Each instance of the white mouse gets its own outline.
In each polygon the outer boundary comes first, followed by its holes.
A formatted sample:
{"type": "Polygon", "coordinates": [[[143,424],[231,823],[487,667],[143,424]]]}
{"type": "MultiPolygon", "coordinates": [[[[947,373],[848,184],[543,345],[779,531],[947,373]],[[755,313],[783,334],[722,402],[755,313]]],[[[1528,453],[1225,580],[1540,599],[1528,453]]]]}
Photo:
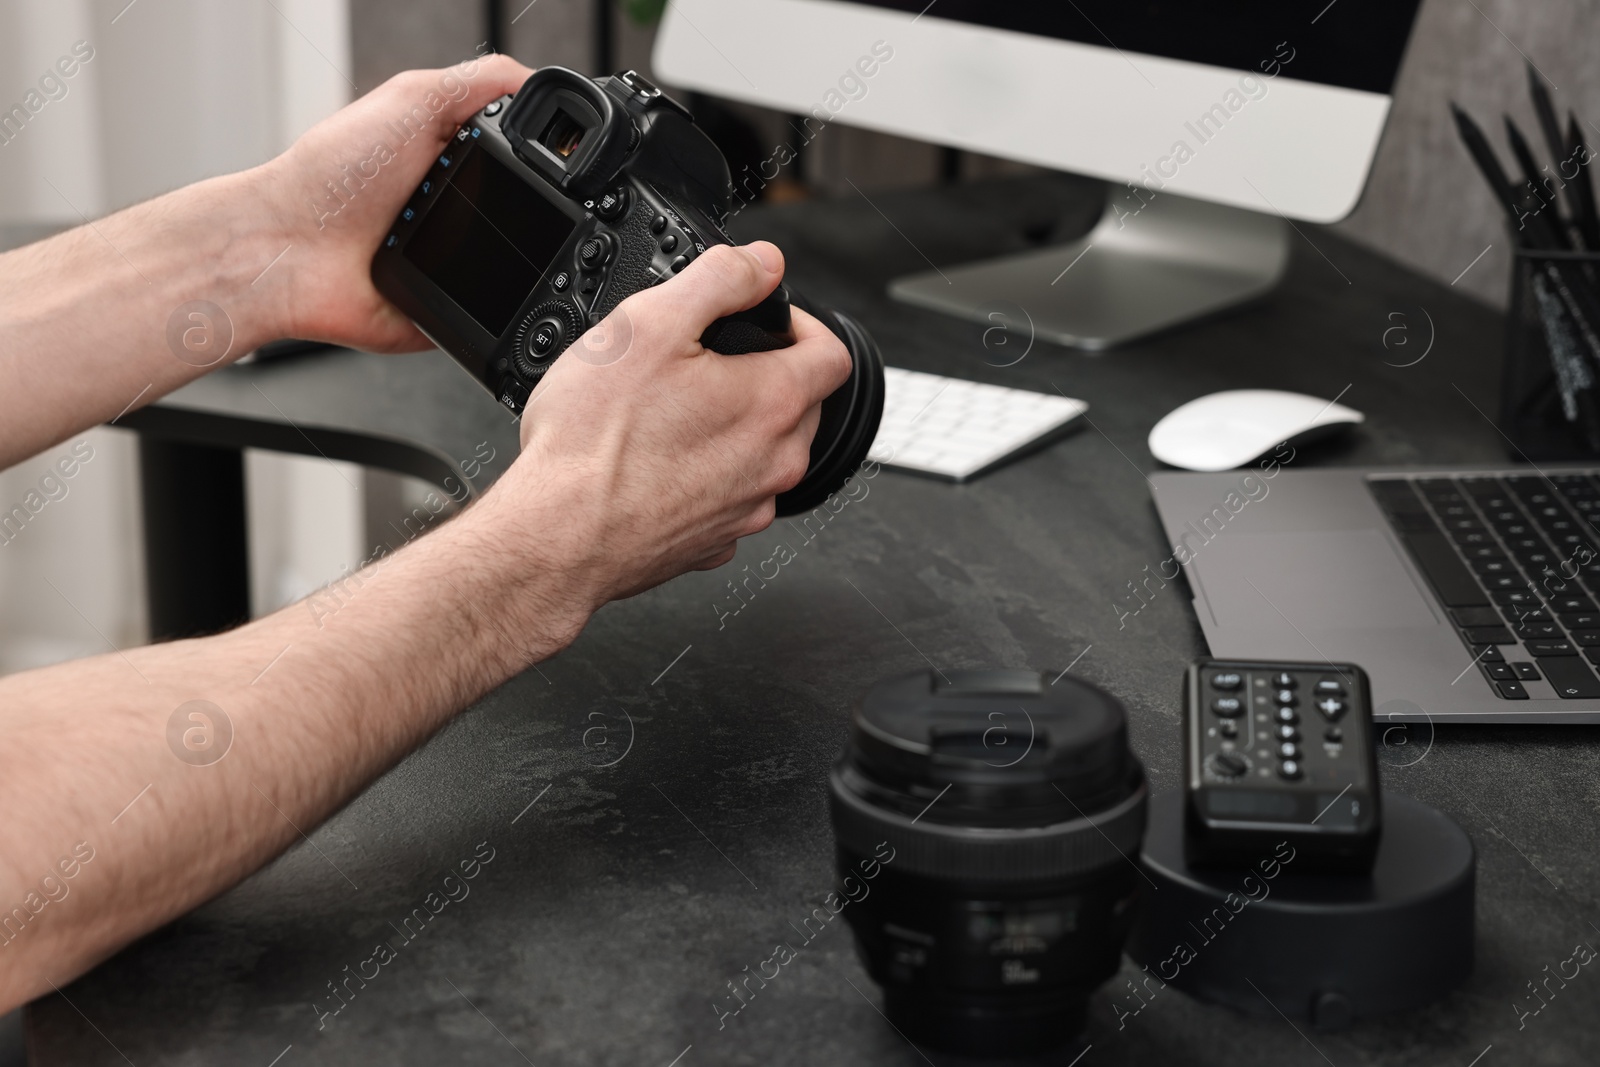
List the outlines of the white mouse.
{"type": "Polygon", "coordinates": [[[1238,468],[1260,457],[1285,441],[1297,445],[1328,436],[1365,421],[1363,413],[1333,402],[1301,394],[1275,390],[1229,390],[1197,398],[1168,413],[1152,428],[1147,442],[1152,454],[1166,464],[1195,471],[1220,471],[1238,468]]]}

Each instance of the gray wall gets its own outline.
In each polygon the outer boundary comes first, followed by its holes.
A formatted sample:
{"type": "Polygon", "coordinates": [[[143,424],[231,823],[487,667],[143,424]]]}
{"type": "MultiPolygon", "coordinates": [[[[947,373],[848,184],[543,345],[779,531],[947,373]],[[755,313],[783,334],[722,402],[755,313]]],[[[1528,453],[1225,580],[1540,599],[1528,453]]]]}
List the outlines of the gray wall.
{"type": "Polygon", "coordinates": [[[1575,109],[1592,144],[1600,145],[1600,64],[1595,53],[1600,26],[1600,0],[1425,0],[1401,74],[1394,109],[1365,196],[1352,216],[1336,228],[1449,283],[1488,245],[1494,246],[1456,285],[1499,306],[1505,306],[1511,244],[1501,216],[1458,141],[1447,107],[1453,98],[1483,125],[1507,163],[1511,159],[1501,131],[1500,114],[1507,111],[1536,146],[1540,143],[1527,94],[1524,53],[1558,89],[1553,95],[1559,112],[1575,109]]]}
{"type": "MultiPolygon", "coordinates": [[[[1600,0],[1425,0],[1397,85],[1395,107],[1363,201],[1337,229],[1447,283],[1456,278],[1486,247],[1490,250],[1459,280],[1458,287],[1498,306],[1505,303],[1511,245],[1501,218],[1456,138],[1447,105],[1453,98],[1476,116],[1503,150],[1499,114],[1508,111],[1532,138],[1537,135],[1525,87],[1524,54],[1555,84],[1558,109],[1575,109],[1595,143],[1600,145],[1600,64],[1593,58],[1600,27],[1600,0]]],[[[467,54],[484,35],[479,22],[482,5],[451,0],[352,0],[352,31],[357,83],[364,90],[406,66],[446,64],[467,54]]],[[[865,188],[927,183],[937,179],[940,153],[930,146],[836,125],[817,141],[807,163],[818,186],[829,192],[847,191],[846,174],[865,188]]],[[[559,63],[585,69],[591,65],[592,0],[537,0],[512,27],[509,52],[531,64],[559,63]]],[[[619,65],[648,70],[650,34],[619,17],[619,65]]],[[[972,178],[1021,168],[997,160],[967,158],[962,173],[972,178]]],[[[744,108],[767,137],[781,138],[781,118],[762,109],[744,108]]],[[[510,0],[513,15],[523,0],[510,0]]]]}

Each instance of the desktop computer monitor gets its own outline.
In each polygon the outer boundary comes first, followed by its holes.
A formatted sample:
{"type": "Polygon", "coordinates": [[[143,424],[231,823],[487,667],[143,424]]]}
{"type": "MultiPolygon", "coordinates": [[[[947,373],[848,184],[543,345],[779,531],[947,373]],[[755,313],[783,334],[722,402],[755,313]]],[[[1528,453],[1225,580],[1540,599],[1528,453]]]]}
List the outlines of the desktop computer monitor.
{"type": "Polygon", "coordinates": [[[1390,94],[1420,0],[1070,0],[931,0],[696,0],[669,5],[656,43],[655,72],[668,83],[797,113],[809,139],[835,121],[1095,177],[1108,182],[1105,210],[1097,226],[1079,241],[983,263],[953,266],[894,281],[895,298],[980,321],[998,304],[1020,306],[1042,338],[1087,349],[1105,348],[1258,297],[1276,285],[1287,260],[1290,219],[1329,223],[1348,215],[1360,197],[1390,108],[1390,94]]]}

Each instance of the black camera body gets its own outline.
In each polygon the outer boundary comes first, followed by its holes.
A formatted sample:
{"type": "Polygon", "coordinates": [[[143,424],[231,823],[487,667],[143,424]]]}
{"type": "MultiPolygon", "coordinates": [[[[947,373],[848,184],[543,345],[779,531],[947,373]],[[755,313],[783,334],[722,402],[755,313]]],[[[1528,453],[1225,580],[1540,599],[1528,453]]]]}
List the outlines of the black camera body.
{"type": "MultiPolygon", "coordinates": [[[[515,96],[494,101],[456,132],[398,217],[373,260],[373,277],[378,289],[512,411],[521,413],[536,385],[557,358],[628,296],[673,277],[713,244],[731,243],[719,224],[731,206],[732,183],[726,161],[687,110],[633,71],[595,80],[563,68],[549,66],[532,75],[515,96]]],[[[791,345],[790,299],[828,325],[850,349],[854,366],[850,380],[824,402],[809,469],[799,485],[779,497],[779,513],[794,514],[820,504],[861,463],[876,433],[883,403],[882,362],[875,345],[857,323],[836,311],[808,306],[782,286],[756,307],[715,322],[700,339],[707,348],[730,356],[791,345]]],[[[586,359],[607,363],[624,353],[604,346],[586,359]]]]}

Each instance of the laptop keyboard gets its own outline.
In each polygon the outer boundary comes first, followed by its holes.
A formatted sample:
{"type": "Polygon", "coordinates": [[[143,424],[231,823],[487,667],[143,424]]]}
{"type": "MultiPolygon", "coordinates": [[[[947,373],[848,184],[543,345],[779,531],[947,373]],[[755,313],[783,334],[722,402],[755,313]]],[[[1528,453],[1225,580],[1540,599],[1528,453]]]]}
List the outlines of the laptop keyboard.
{"type": "Polygon", "coordinates": [[[1547,478],[1534,474],[1369,478],[1368,488],[1411,557],[1431,584],[1492,688],[1505,700],[1530,699],[1525,682],[1546,680],[1559,699],[1600,699],[1600,682],[1594,667],[1600,660],[1600,493],[1595,474],[1566,472],[1547,478]]]}

